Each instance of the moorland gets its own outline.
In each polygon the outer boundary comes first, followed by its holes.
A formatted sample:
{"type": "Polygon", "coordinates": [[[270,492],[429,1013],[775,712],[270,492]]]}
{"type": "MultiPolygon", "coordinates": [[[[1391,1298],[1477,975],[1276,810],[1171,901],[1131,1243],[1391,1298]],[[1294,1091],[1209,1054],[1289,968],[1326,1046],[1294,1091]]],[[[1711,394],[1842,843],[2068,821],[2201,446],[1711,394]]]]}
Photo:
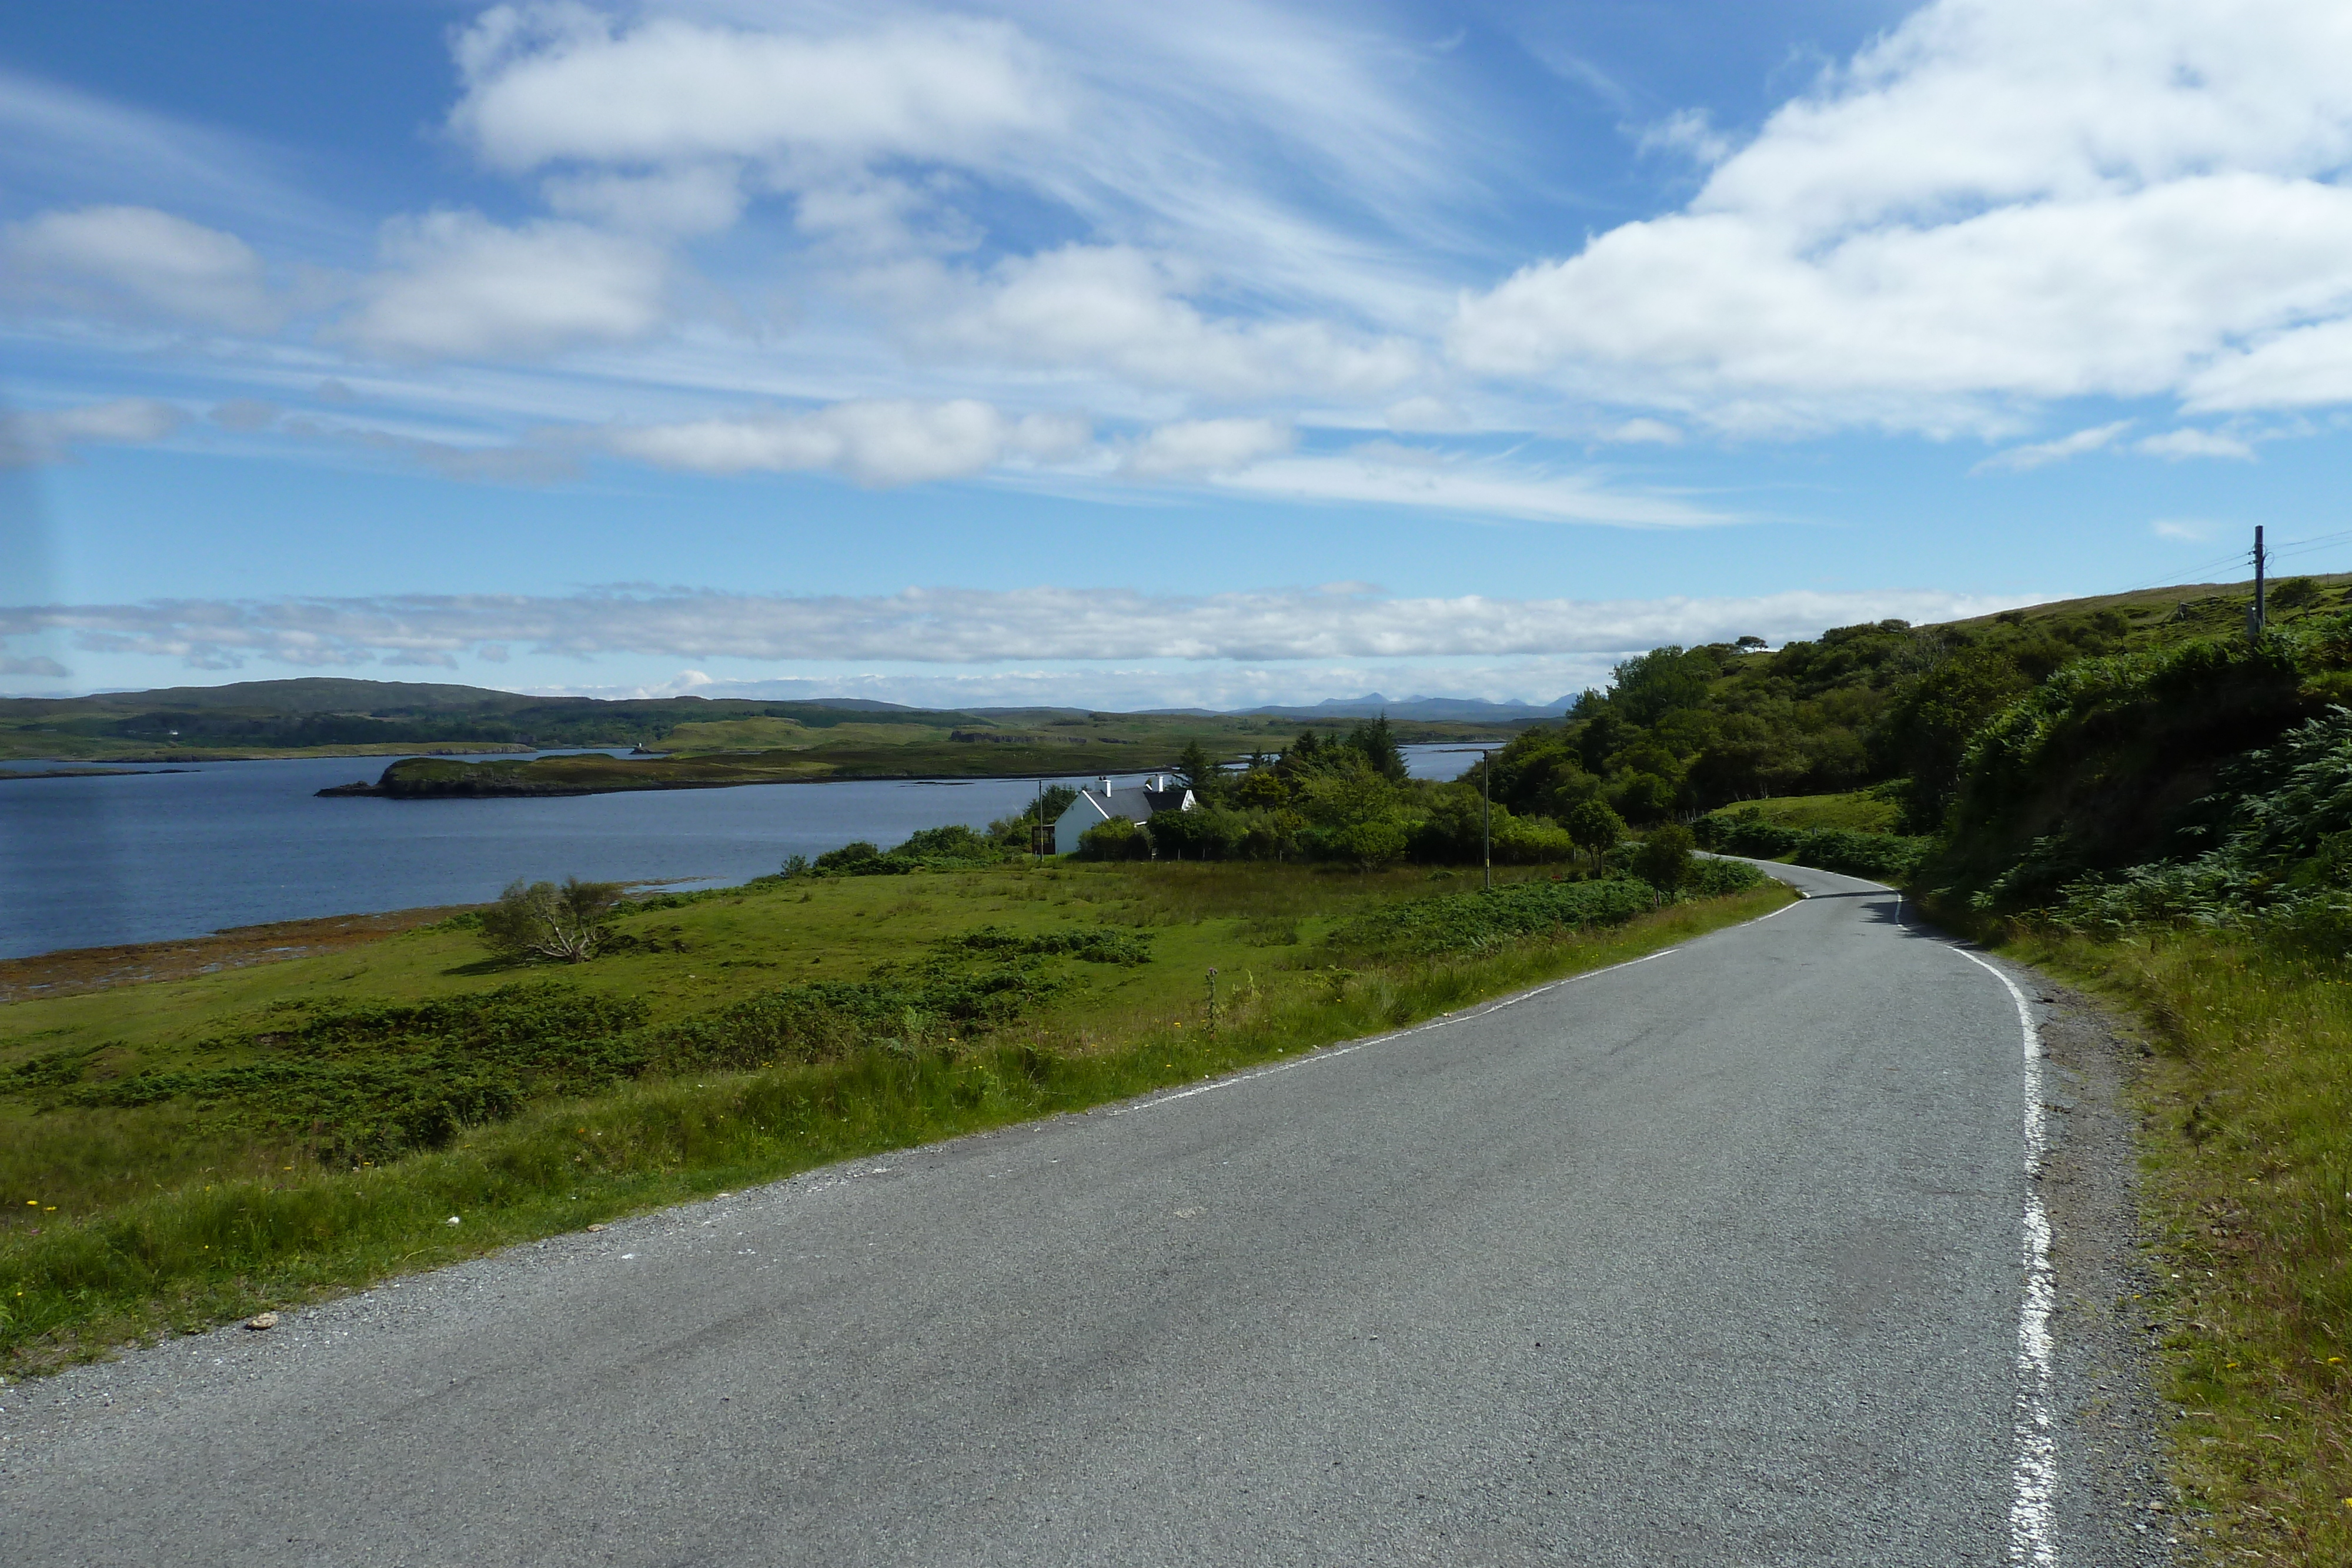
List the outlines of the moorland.
{"type": "MultiPolygon", "coordinates": [[[[1322,733],[1342,733],[1356,718],[1301,716],[1293,712],[1131,714],[1055,708],[926,710],[861,699],[774,701],[689,697],[621,700],[534,696],[467,686],[316,677],[74,697],[0,699],[0,759],[31,758],[67,761],[157,762],[334,756],[430,756],[630,747],[673,754],[649,773],[640,760],[594,775],[598,788],[663,787],[630,779],[734,783],[842,778],[1073,776],[1168,767],[1192,742],[1231,757],[1279,747],[1304,726],[1322,733]]],[[[1502,740],[1532,721],[1501,708],[1494,716],[1393,719],[1406,743],[1502,740]]],[[[582,793],[561,783],[550,789],[497,792],[582,793]]],[[[572,769],[602,766],[593,760],[567,762],[572,769]]]]}

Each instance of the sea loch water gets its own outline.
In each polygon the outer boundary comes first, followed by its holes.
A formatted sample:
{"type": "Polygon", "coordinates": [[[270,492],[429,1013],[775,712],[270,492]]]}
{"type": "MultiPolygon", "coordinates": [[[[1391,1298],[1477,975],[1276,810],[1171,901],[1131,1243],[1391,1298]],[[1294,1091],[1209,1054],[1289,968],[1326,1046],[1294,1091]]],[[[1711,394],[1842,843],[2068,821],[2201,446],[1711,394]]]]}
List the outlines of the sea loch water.
{"type": "MultiPolygon", "coordinates": [[[[775,870],[787,855],[813,855],[860,838],[890,847],[916,830],[959,821],[975,827],[1023,809],[1035,795],[1034,780],[851,781],[521,800],[406,801],[316,798],[317,789],[376,776],[385,758],[191,764],[191,771],[102,778],[27,779],[0,782],[0,958],[67,948],[181,938],[231,926],[289,919],[491,900],[510,880],[565,877],[698,886],[732,883],[775,870]]],[[[1452,778],[1475,757],[1456,747],[1408,747],[1415,773],[1452,778]]],[[[15,763],[0,764],[16,772],[78,764],[15,763]]]]}

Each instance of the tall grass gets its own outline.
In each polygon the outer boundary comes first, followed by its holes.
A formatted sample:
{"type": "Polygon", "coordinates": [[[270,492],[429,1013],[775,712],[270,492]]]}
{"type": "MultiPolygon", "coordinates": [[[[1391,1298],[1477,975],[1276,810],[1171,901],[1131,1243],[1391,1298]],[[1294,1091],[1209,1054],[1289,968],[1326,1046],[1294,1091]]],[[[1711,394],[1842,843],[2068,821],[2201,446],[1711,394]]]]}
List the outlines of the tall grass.
{"type": "Polygon", "coordinates": [[[2352,1563],[2352,971],[2341,958],[2297,951],[2250,934],[2200,930],[2104,943],[2044,928],[2020,931],[2005,945],[2017,957],[2049,967],[2121,1004],[2144,1020],[2154,1057],[2145,1090],[2143,1145],[2150,1173],[2144,1197],[2171,1260],[2168,1299],[2152,1314],[2167,1323],[2166,1375],[2189,1417],[2175,1424],[2176,1466],[2202,1542],[2217,1562],[2329,1564],[2352,1563]]]}
{"type": "Polygon", "coordinates": [[[1538,982],[1633,957],[1776,907],[1789,896],[1776,887],[1664,909],[1611,930],[1557,936],[1487,954],[1427,960],[1360,974],[1299,974],[1262,988],[1244,973],[1213,1033],[1203,1016],[1160,1007],[1092,1025],[1076,1038],[1017,1029],[982,1048],[874,1050],[840,1061],[635,1083],[591,1100],[537,1106],[513,1120],[473,1130],[448,1149],[341,1173],[309,1169],[236,1176],[133,1198],[94,1215],[0,1239],[0,1349],[12,1371],[39,1371],[163,1330],[193,1331],[268,1306],[294,1303],[623,1214],[871,1154],[1103,1103],[1412,1021],[1538,982]]]}

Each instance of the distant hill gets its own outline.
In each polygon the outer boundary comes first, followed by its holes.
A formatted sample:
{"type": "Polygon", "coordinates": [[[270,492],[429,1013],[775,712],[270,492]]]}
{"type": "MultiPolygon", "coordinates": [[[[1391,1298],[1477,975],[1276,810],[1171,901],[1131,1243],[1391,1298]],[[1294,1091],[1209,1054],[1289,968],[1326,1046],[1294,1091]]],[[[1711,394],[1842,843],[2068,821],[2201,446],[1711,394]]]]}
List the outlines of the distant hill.
{"type": "Polygon", "coordinates": [[[1385,716],[1392,719],[1433,722],[1467,721],[1518,722],[1560,716],[1574,701],[1572,695],[1544,706],[1470,698],[1415,696],[1395,701],[1373,692],[1357,698],[1331,699],[1311,706],[1268,706],[1235,711],[1247,716],[1307,719],[1367,718],[1385,716]]]}
{"type": "MultiPolygon", "coordinates": [[[[1339,726],[1383,715],[1400,724],[1435,727],[1413,738],[1473,738],[1561,719],[1574,700],[1567,695],[1542,705],[1420,695],[1396,700],[1376,692],[1310,705],[1265,705],[1241,710],[1169,708],[1132,714],[1053,706],[931,710],[866,698],[776,699],[692,696],[623,699],[535,695],[467,685],[331,677],[306,677],[58,698],[0,699],[0,756],[100,758],[152,755],[247,755],[416,747],[545,748],[661,744],[673,730],[754,719],[814,732],[854,726],[869,744],[875,726],[911,741],[917,730],[965,731],[954,737],[1065,744],[1082,733],[1109,744],[1129,726],[1138,741],[1168,727],[1236,737],[1287,724],[1339,726]]],[[[1952,625],[1950,635],[1964,640],[1990,624],[2032,625],[2061,630],[2095,621],[2116,629],[2099,636],[2129,644],[2229,629],[2243,616],[2250,583],[2181,585],[2040,604],[1952,625]]],[[[2294,579],[2282,605],[2340,601],[2352,573],[2294,579]]],[[[1824,643],[1867,631],[1883,639],[1902,622],[1823,632],[1824,643]]],[[[1767,654],[1756,669],[1793,668],[1801,661],[1767,654]]]]}

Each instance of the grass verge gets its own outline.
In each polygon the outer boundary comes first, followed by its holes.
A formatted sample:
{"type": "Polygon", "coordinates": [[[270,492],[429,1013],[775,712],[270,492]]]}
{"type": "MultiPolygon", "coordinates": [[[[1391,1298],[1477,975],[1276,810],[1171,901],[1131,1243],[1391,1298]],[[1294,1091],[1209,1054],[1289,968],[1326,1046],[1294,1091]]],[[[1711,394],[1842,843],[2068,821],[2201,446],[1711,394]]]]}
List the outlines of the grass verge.
{"type": "Polygon", "coordinates": [[[2352,989],[2340,961],[2295,953],[2244,935],[2198,930],[2112,943],[2031,928],[1999,942],[2008,955],[2067,978],[2141,1019],[2151,1057],[2142,1085],[2143,1213],[2166,1260],[2166,1291],[2147,1314],[2165,1333],[2160,1385],[2189,1413],[2172,1426],[2175,1473],[2187,1514],[2182,1536],[2215,1563],[2330,1565],[2352,1563],[2352,989]]]}
{"type": "Polygon", "coordinates": [[[866,1051],[842,1061],[635,1083],[590,1100],[539,1105],[512,1120],[474,1129],[447,1149],[351,1171],[312,1169],[182,1186],[0,1239],[0,1351],[11,1374],[39,1373],[169,1332],[193,1333],[268,1307],[291,1306],[594,1222],[852,1158],[1091,1106],[1400,1026],[1545,981],[1636,957],[1780,906],[1790,896],[1777,885],[1644,914],[1622,925],[1518,943],[1486,953],[1301,976],[1297,985],[1234,994],[1213,1034],[1152,998],[1124,1018],[1095,1016],[1082,1032],[1031,1030],[977,1047],[866,1051]]]}

